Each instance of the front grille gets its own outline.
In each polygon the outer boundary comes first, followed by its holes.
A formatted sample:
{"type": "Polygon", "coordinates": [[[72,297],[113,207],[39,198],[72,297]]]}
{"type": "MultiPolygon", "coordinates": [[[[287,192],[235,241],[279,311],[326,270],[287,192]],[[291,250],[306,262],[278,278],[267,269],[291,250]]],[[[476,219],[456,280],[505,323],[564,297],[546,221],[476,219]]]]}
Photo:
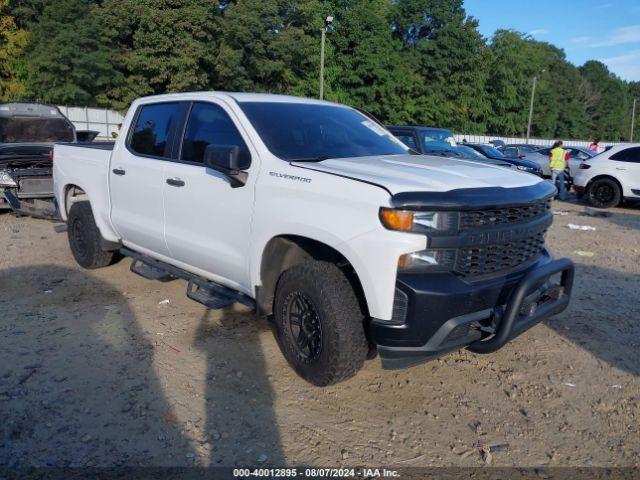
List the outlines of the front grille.
{"type": "Polygon", "coordinates": [[[545,243],[544,238],[545,232],[541,232],[530,237],[506,243],[465,248],[459,249],[454,272],[464,277],[476,277],[493,274],[500,271],[514,268],[535,258],[543,252],[545,243]]]}
{"type": "Polygon", "coordinates": [[[498,208],[483,210],[466,211],[461,213],[461,228],[474,228],[502,224],[518,223],[533,220],[546,214],[551,208],[551,199],[523,206],[498,208]]]}

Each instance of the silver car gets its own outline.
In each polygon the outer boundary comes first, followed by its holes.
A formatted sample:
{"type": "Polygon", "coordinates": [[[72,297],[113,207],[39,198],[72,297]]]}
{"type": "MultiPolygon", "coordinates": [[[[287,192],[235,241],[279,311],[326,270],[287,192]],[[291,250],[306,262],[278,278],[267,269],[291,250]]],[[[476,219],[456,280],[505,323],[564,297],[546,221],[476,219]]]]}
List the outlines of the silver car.
{"type": "Polygon", "coordinates": [[[549,160],[548,155],[541,154],[540,151],[541,147],[539,145],[525,144],[508,144],[498,149],[506,156],[532,161],[539,165],[542,170],[543,176],[547,177],[551,176],[549,165],[549,160]]]}
{"type": "MultiPolygon", "coordinates": [[[[528,144],[512,144],[503,146],[500,150],[506,155],[515,156],[519,158],[529,160],[534,162],[540,166],[545,177],[551,177],[551,171],[549,165],[549,156],[551,147],[547,147],[541,148],[540,146],[528,144]]],[[[564,146],[562,147],[569,155],[568,167],[570,176],[573,177],[579,168],[579,166],[583,161],[592,157],[596,154],[584,147],[570,146],[564,146]]]]}
{"type": "MultiPolygon", "coordinates": [[[[588,148],[576,146],[564,146],[562,147],[569,155],[568,165],[569,173],[572,178],[577,174],[580,164],[596,155],[596,153],[589,150],[588,148]]],[[[547,157],[547,171],[549,162],[548,158],[550,153],[551,147],[547,147],[536,151],[547,157]]]]}

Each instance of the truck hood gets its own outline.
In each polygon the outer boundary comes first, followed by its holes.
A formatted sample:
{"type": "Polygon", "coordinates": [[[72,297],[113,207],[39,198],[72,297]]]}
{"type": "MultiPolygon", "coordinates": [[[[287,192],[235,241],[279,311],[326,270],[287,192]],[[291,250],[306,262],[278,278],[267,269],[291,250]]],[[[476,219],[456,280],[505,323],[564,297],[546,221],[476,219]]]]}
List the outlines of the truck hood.
{"type": "Polygon", "coordinates": [[[329,159],[318,162],[292,162],[293,165],[316,171],[339,175],[378,185],[385,188],[392,194],[404,192],[443,192],[451,190],[494,187],[511,188],[531,186],[542,181],[539,177],[510,169],[472,161],[437,156],[408,154],[401,155],[377,156],[329,159]]]}

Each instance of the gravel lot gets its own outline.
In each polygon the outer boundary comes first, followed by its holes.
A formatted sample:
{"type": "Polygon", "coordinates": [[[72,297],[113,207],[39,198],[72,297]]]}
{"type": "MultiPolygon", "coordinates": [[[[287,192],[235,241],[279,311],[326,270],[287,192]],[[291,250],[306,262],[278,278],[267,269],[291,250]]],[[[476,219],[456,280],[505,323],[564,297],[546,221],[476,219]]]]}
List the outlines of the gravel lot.
{"type": "Polygon", "coordinates": [[[306,384],[290,370],[279,351],[267,321],[240,307],[212,312],[185,297],[185,281],[151,282],[129,272],[129,260],[99,271],[82,271],[72,260],[65,234],[54,233],[51,222],[0,214],[0,432],[0,466],[72,466],[297,465],[442,466],[513,465],[640,466],[640,207],[617,208],[609,218],[587,216],[582,205],[556,202],[554,210],[569,213],[557,216],[547,241],[557,256],[569,256],[578,263],[574,299],[568,311],[526,333],[495,354],[484,356],[462,351],[398,373],[382,371],[378,360],[370,361],[356,378],[324,390],[306,384]],[[596,231],[570,231],[568,223],[594,226],[596,231]]]}

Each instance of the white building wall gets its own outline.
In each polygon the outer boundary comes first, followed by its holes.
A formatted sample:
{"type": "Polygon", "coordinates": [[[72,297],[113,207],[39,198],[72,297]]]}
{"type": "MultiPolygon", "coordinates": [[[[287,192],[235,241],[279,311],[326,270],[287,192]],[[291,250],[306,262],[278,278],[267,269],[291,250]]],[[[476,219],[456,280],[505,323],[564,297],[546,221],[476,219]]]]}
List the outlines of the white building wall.
{"type": "Polygon", "coordinates": [[[100,132],[97,138],[99,140],[105,140],[112,139],[112,133],[117,132],[119,123],[120,125],[124,118],[124,114],[108,109],[81,107],[59,106],[60,111],[74,124],[77,130],[92,130],[100,132]]]}

